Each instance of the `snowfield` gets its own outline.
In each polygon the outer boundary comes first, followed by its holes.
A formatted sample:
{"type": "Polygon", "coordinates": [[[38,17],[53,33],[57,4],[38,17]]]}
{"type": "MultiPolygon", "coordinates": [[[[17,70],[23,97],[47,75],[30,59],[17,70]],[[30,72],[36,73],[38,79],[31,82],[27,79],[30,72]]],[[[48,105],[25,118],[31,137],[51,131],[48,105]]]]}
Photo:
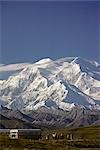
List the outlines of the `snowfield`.
{"type": "Polygon", "coordinates": [[[69,111],[77,106],[81,108],[94,109],[100,110],[100,64],[94,61],[85,60],[78,57],[70,57],[66,58],[62,58],[54,61],[49,58],[43,59],[39,61],[32,64],[32,63],[13,64],[7,65],[0,65],[0,72],[3,76],[3,72],[5,72],[5,74],[9,74],[9,71],[10,75],[5,78],[4,80],[0,80],[0,105],[6,106],[7,108],[15,110],[21,110],[27,112],[31,110],[37,110],[40,108],[45,108],[47,109],[56,110],[60,109],[65,111],[69,111]]]}

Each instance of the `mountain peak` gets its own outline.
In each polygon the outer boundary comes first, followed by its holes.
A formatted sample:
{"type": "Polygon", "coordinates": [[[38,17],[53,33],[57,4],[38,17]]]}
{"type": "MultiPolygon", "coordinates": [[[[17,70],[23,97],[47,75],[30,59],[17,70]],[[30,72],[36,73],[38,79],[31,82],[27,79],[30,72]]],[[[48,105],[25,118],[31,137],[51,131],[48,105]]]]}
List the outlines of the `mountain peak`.
{"type": "MultiPolygon", "coordinates": [[[[68,110],[72,109],[73,104],[74,104],[88,108],[94,108],[93,106],[98,109],[100,107],[96,107],[100,99],[100,81],[99,79],[100,71],[98,66],[93,64],[89,61],[81,58],[79,57],[65,57],[67,58],[62,58],[54,61],[49,58],[46,58],[32,64],[26,64],[22,67],[21,65],[21,70],[18,70],[18,72],[13,74],[7,79],[2,82],[0,82],[0,98],[5,100],[6,104],[5,105],[9,107],[7,108],[17,109],[19,108],[23,110],[26,108],[33,110],[35,109],[35,110],[41,107],[43,107],[50,108],[48,107],[52,105],[52,109],[57,109],[68,110]]],[[[16,65],[13,66],[17,66],[17,63],[16,65]]]]}
{"type": "Polygon", "coordinates": [[[43,64],[52,62],[53,61],[49,58],[46,58],[42,59],[35,63],[36,64],[43,64]]]}

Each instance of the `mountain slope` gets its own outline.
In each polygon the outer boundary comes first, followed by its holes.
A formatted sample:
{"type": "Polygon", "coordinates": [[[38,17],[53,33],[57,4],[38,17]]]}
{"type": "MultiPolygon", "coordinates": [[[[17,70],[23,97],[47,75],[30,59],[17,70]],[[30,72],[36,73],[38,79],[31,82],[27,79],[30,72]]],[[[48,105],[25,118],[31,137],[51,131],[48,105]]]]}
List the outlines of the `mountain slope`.
{"type": "MultiPolygon", "coordinates": [[[[78,110],[78,108],[83,109],[90,110],[94,112],[97,110],[99,111],[100,109],[100,64],[94,61],[85,60],[78,57],[69,57],[67,58],[62,58],[54,61],[49,58],[45,59],[43,59],[37,62],[32,64],[27,63],[21,64],[16,64],[14,69],[11,70],[17,70],[17,73],[9,76],[8,79],[4,80],[0,80],[0,106],[4,106],[8,108],[13,110],[17,117],[19,116],[25,119],[22,114],[18,114],[20,110],[20,113],[29,114],[27,113],[31,111],[35,111],[38,113],[41,109],[45,110],[48,114],[49,110],[52,112],[58,112],[58,114],[62,111],[63,113],[70,112],[73,110],[78,110]]],[[[85,123],[86,118],[85,116],[85,120],[82,112],[80,119],[81,124],[88,124],[89,122],[94,123],[91,121],[86,121],[85,123]]],[[[72,114],[70,120],[68,117],[69,122],[71,123],[70,125],[71,127],[73,121],[77,122],[77,118],[74,118],[74,120],[71,119],[73,115],[72,114]]],[[[1,71],[5,71],[6,66],[1,66],[0,69],[1,71]]],[[[52,113],[49,113],[49,115],[53,118],[52,113]]],[[[36,122],[36,117],[35,119],[33,118],[36,122]]],[[[13,116],[13,113],[10,115],[13,116]]],[[[57,116],[54,117],[57,119],[57,116]]],[[[8,66],[12,66],[14,65],[10,65],[8,66]]],[[[39,118],[39,113],[38,116],[39,118]]]]}

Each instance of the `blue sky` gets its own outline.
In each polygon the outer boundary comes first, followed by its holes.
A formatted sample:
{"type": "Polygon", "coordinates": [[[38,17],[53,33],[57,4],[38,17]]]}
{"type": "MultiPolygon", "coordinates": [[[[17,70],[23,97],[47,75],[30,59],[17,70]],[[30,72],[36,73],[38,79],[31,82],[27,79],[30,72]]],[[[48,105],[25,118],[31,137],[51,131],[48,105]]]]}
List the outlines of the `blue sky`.
{"type": "Polygon", "coordinates": [[[1,8],[0,6],[1,12],[1,45],[0,50],[1,54],[0,63],[6,64],[20,62],[34,62],[42,58],[49,57],[53,59],[70,56],[81,56],[79,57],[100,61],[100,42],[99,44],[100,36],[100,27],[99,29],[100,23],[100,3],[95,1],[89,2],[90,1],[84,2],[67,2],[30,2],[26,1],[22,2],[10,2],[4,1],[6,2],[0,2],[1,8]]]}

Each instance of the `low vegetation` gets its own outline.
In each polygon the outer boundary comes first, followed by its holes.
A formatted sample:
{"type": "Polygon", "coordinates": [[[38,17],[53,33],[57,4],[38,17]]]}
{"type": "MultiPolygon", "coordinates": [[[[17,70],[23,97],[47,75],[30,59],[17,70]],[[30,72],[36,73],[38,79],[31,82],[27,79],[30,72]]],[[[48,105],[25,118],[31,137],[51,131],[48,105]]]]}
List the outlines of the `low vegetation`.
{"type": "Polygon", "coordinates": [[[100,126],[92,126],[90,127],[85,127],[70,129],[66,128],[60,129],[54,129],[56,130],[50,129],[50,130],[48,129],[42,130],[42,139],[37,140],[27,139],[19,139],[15,140],[13,139],[9,139],[8,135],[0,134],[0,145],[1,149],[0,150],[13,150],[11,149],[18,150],[16,149],[20,150],[25,149],[25,150],[29,149],[38,150],[80,150],[82,147],[82,150],[85,150],[85,147],[88,150],[99,150],[100,146],[100,126]],[[63,138],[52,139],[52,133],[57,133],[57,135],[63,134],[63,138]],[[67,140],[66,135],[70,133],[74,136],[73,137],[72,139],[68,139],[67,140]],[[46,140],[46,136],[49,135],[50,137],[50,138],[46,140]]]}

